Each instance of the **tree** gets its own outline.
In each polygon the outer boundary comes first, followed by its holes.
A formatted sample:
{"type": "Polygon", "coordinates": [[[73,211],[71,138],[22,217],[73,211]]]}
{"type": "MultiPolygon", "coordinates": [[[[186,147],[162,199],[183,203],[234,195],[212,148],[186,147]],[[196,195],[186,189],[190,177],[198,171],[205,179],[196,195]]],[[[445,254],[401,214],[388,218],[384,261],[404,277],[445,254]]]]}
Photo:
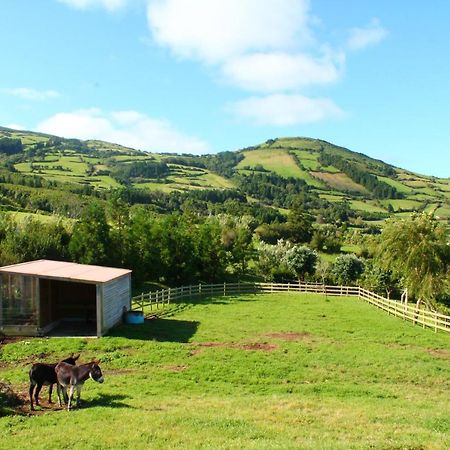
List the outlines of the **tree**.
{"type": "Polygon", "coordinates": [[[364,269],[364,265],[362,261],[357,257],[353,254],[345,254],[337,257],[334,263],[332,271],[338,283],[343,285],[347,285],[357,280],[359,276],[363,273],[364,269]]]}
{"type": "Polygon", "coordinates": [[[308,242],[311,240],[313,228],[312,225],[314,220],[312,216],[300,208],[295,206],[290,212],[287,225],[291,231],[291,235],[290,240],[295,243],[301,243],[308,242]]]}
{"type": "Polygon", "coordinates": [[[310,243],[311,247],[320,251],[324,251],[327,253],[339,253],[342,245],[341,238],[341,234],[336,226],[331,224],[326,224],[315,230],[310,243]]]}
{"type": "Polygon", "coordinates": [[[366,266],[362,280],[361,285],[368,289],[381,295],[385,295],[389,299],[393,291],[398,288],[398,280],[394,279],[391,270],[383,268],[374,260],[369,260],[371,261],[366,262],[366,266]]]}
{"type": "Polygon", "coordinates": [[[407,218],[399,220],[392,219],[386,222],[384,229],[379,237],[375,251],[377,260],[380,267],[392,271],[393,275],[399,278],[403,287],[408,289],[409,294],[415,297],[420,305],[421,300],[431,305],[449,290],[449,272],[450,250],[448,232],[444,224],[440,224],[432,215],[424,214],[414,214],[407,218]]]}
{"type": "Polygon", "coordinates": [[[4,265],[39,259],[65,259],[67,255],[67,245],[69,240],[69,236],[62,222],[51,223],[44,223],[36,219],[29,217],[25,218],[23,221],[17,222],[5,216],[1,216],[0,223],[0,263],[4,265]]]}
{"type": "Polygon", "coordinates": [[[121,191],[114,191],[110,197],[107,205],[107,209],[110,227],[110,237],[112,245],[111,250],[111,262],[120,267],[130,268],[136,261],[138,251],[134,251],[134,242],[131,230],[131,218],[129,205],[123,200],[121,191]]]}
{"type": "Polygon", "coordinates": [[[273,280],[281,277],[290,275],[290,270],[287,263],[286,256],[293,246],[289,241],[283,241],[281,238],[276,245],[272,245],[261,242],[258,247],[257,251],[258,255],[258,260],[255,262],[259,273],[267,280],[273,280]]]}
{"type": "Polygon", "coordinates": [[[295,245],[294,247],[287,252],[286,257],[287,265],[297,277],[300,280],[304,280],[306,274],[313,275],[315,271],[318,258],[317,253],[306,246],[295,245]]]}
{"type": "Polygon", "coordinates": [[[222,242],[224,247],[229,254],[230,258],[230,262],[235,272],[241,275],[245,274],[249,261],[253,255],[254,250],[253,243],[253,239],[251,227],[252,221],[251,216],[235,217],[227,215],[228,216],[221,216],[222,234],[222,242]]]}
{"type": "Polygon", "coordinates": [[[105,264],[109,263],[109,257],[111,250],[110,228],[107,222],[104,209],[97,203],[91,203],[84,211],[80,220],[74,227],[73,234],[69,244],[69,251],[72,258],[77,261],[84,264],[105,264]]]}
{"type": "Polygon", "coordinates": [[[196,279],[209,282],[221,280],[227,266],[227,254],[223,246],[221,233],[222,231],[220,224],[216,219],[210,219],[196,225],[191,229],[190,238],[193,242],[194,252],[192,263],[195,265],[196,271],[194,275],[196,279]]]}

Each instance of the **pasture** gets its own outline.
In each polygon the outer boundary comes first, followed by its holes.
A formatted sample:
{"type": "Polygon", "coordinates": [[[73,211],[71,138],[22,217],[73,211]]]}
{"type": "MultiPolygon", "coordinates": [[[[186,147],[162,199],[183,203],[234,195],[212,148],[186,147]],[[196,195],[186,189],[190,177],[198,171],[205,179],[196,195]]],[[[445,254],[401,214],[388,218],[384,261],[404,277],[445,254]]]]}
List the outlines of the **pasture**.
{"type": "Polygon", "coordinates": [[[287,153],[284,149],[270,149],[270,151],[266,150],[255,150],[243,152],[245,158],[239,162],[237,168],[242,169],[246,167],[256,167],[258,164],[268,171],[272,171],[281,176],[286,177],[291,177],[303,179],[307,173],[298,167],[293,157],[287,153]]]}
{"type": "Polygon", "coordinates": [[[192,300],[174,305],[168,314],[140,325],[121,326],[103,339],[76,339],[72,338],[32,339],[2,344],[0,359],[0,380],[11,382],[15,390],[24,394],[27,389],[27,373],[30,363],[42,359],[51,361],[61,359],[73,352],[81,352],[82,363],[98,356],[105,378],[103,386],[87,380],[82,395],[83,408],[69,412],[47,405],[45,388],[41,394],[42,410],[28,416],[29,406],[25,404],[22,414],[11,412],[0,418],[0,449],[38,448],[229,449],[364,449],[409,448],[442,449],[450,447],[450,363],[449,336],[423,329],[390,316],[354,298],[328,298],[315,294],[267,294],[192,300]]]}

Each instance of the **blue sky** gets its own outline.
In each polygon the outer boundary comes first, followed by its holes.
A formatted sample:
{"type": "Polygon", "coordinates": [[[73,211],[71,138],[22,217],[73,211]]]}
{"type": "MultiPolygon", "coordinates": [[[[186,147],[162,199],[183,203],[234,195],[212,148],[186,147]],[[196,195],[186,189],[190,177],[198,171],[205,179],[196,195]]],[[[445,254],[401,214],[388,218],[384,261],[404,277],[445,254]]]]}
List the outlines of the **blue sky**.
{"type": "Polygon", "coordinates": [[[0,125],[46,132],[67,137],[103,139],[146,150],[200,153],[233,150],[260,143],[270,138],[286,136],[306,136],[320,138],[416,172],[445,177],[450,177],[450,61],[448,57],[450,4],[447,0],[395,0],[200,0],[2,0],[0,7],[1,26],[0,125]]]}

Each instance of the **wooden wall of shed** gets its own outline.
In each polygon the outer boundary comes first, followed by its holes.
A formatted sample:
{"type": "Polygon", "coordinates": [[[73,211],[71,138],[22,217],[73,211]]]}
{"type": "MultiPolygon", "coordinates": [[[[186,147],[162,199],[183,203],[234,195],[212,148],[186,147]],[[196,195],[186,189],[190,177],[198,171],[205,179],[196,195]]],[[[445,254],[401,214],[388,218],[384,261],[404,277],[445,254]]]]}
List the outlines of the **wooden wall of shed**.
{"type": "Polygon", "coordinates": [[[129,274],[103,285],[102,299],[103,307],[103,320],[102,322],[103,328],[102,332],[104,333],[121,321],[124,308],[125,307],[127,311],[130,307],[131,297],[131,278],[129,274]]]}

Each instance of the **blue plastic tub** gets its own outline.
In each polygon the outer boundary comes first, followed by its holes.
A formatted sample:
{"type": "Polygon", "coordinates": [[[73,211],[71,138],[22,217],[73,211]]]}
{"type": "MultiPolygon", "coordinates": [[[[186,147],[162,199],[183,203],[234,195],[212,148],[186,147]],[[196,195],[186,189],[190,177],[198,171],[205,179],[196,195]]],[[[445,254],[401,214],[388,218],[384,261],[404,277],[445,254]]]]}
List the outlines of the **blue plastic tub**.
{"type": "Polygon", "coordinates": [[[126,323],[129,324],[143,324],[144,322],[144,314],[140,311],[128,311],[126,314],[126,323]]]}

